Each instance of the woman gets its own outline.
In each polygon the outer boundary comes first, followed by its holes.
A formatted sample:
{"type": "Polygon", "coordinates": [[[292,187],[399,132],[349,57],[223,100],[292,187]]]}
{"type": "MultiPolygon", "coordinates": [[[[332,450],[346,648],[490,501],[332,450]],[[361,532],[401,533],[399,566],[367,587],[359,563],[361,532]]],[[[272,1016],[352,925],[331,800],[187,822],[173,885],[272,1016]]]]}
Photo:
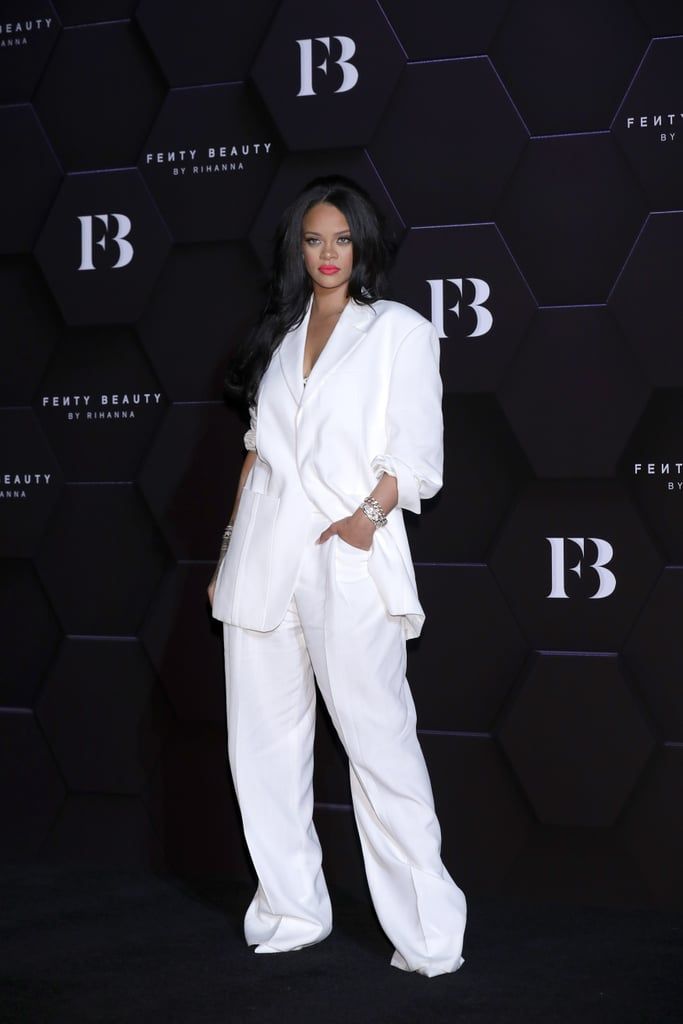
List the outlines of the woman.
{"type": "Polygon", "coordinates": [[[377,212],[365,193],[345,178],[325,178],[311,183],[287,210],[279,227],[270,299],[252,338],[235,361],[231,387],[250,409],[251,425],[245,437],[246,456],[217,571],[208,587],[214,615],[224,626],[229,762],[258,886],[244,918],[245,938],[258,954],[298,949],[326,938],[332,927],[332,914],[313,817],[312,769],[316,695],[314,677],[349,758],[351,793],[370,891],[380,923],[395,946],[391,966],[432,976],[459,969],[466,915],[465,898],[440,860],[441,835],[428,774],[416,732],[415,708],[406,676],[406,639],[419,635],[423,618],[401,509],[419,512],[421,500],[435,494],[442,485],[443,433],[438,336],[431,323],[404,305],[379,298],[387,252],[377,212]]]}

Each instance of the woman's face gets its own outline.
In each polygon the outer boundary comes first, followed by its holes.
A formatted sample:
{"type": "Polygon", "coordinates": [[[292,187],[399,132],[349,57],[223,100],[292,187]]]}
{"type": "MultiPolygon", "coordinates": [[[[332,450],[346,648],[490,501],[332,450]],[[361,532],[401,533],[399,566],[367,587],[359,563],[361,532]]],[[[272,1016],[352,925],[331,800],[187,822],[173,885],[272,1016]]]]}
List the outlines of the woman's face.
{"type": "Polygon", "coordinates": [[[305,214],[302,224],[302,247],[305,266],[316,290],[328,291],[337,289],[346,294],[353,267],[353,247],[349,226],[344,214],[334,206],[328,203],[318,203],[305,214]]]}

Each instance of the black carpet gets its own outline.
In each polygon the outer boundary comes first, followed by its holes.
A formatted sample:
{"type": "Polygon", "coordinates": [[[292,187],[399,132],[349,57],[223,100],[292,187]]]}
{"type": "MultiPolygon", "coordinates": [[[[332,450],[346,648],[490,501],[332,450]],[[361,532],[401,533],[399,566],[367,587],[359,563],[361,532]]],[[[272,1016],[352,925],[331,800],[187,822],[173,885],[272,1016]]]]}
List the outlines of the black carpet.
{"type": "Polygon", "coordinates": [[[459,972],[430,979],[388,966],[392,950],[369,907],[332,891],[335,929],[323,943],[287,954],[257,955],[243,942],[242,918],[253,889],[217,881],[193,881],[144,873],[35,865],[3,868],[0,883],[0,1021],[25,1024],[234,1024],[336,1024],[523,1024],[681,1024],[683,1020],[683,915],[655,911],[516,904],[499,900],[470,898],[470,917],[464,952],[466,962],[459,972]]]}

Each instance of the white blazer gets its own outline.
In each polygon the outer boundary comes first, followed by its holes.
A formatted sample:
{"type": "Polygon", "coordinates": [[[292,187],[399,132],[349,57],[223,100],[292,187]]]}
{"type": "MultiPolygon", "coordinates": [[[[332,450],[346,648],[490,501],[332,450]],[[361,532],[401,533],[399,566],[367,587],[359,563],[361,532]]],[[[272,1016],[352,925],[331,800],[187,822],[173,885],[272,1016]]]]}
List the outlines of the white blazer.
{"type": "Polygon", "coordinates": [[[425,615],[419,600],[402,509],[420,513],[422,499],[431,498],[442,486],[443,458],[442,382],[439,371],[440,344],[434,325],[412,309],[395,301],[379,300],[369,307],[350,299],[304,385],[303,358],[311,301],[301,324],[282,338],[259,385],[250,423],[255,431],[256,457],[241,494],[230,543],[217,575],[212,614],[216,619],[259,631],[272,630],[280,623],[291,600],[310,527],[311,503],[332,521],[351,515],[385,471],[397,477],[398,504],[388,515],[388,524],[375,530],[367,566],[390,615],[402,616],[407,639],[420,635],[425,615]]]}

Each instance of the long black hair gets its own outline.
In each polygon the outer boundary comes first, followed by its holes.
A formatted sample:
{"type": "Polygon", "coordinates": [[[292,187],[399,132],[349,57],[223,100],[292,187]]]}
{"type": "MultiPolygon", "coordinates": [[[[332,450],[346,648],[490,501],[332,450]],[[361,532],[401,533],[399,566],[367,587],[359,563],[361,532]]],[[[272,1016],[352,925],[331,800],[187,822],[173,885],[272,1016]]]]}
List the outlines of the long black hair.
{"type": "Polygon", "coordinates": [[[273,267],[269,282],[266,304],[256,326],[237,346],[229,363],[225,384],[225,397],[245,410],[254,402],[260,380],[283,336],[303,320],[312,291],[312,284],[302,257],[302,222],[308,210],[320,203],[329,203],[341,211],[348,221],[353,247],[353,267],[348,287],[349,297],[360,303],[370,304],[383,295],[386,283],[385,274],[393,245],[386,233],[381,214],[367,193],[355,181],[337,175],[317,178],[309,183],[284,212],[276,231],[273,267]]]}

